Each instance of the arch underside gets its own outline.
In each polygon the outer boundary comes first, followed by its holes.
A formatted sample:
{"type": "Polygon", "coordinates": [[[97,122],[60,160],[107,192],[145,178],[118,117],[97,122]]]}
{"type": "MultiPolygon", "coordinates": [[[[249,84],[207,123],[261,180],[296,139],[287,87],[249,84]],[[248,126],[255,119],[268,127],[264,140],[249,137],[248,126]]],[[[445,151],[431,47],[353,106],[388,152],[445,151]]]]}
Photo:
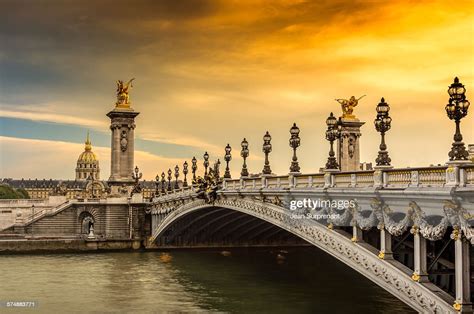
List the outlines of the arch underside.
{"type": "Polygon", "coordinates": [[[307,219],[292,219],[284,208],[270,203],[232,199],[216,200],[212,206],[199,199],[172,209],[159,209],[154,211],[153,215],[161,216],[154,228],[154,232],[151,240],[160,245],[179,246],[205,244],[213,243],[220,246],[226,243],[249,245],[259,243],[269,245],[273,243],[293,245],[303,245],[307,243],[315,246],[336,258],[374,282],[415,309],[422,312],[453,312],[452,304],[453,298],[434,284],[414,282],[411,278],[411,270],[399,262],[392,260],[382,260],[377,257],[378,250],[365,243],[353,243],[347,234],[334,231],[315,221],[307,219]]]}
{"type": "Polygon", "coordinates": [[[269,246],[276,245],[280,246],[305,245],[310,245],[308,242],[282,228],[264,220],[248,214],[222,207],[205,207],[198,210],[193,211],[181,217],[167,227],[156,240],[157,244],[162,247],[185,247],[234,246],[269,246]]]}

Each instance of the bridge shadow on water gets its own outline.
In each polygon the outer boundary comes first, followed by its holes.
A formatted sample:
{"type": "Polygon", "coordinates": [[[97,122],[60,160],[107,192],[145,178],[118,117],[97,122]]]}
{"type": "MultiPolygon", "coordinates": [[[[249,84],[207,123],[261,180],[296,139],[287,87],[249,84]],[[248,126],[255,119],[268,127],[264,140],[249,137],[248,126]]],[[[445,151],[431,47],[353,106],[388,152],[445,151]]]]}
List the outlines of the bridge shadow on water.
{"type": "Polygon", "coordinates": [[[214,310],[235,313],[409,313],[414,311],[402,302],[364,277],[320,250],[312,247],[299,248],[294,247],[285,249],[267,248],[233,249],[219,252],[213,250],[192,252],[186,251],[171,251],[172,266],[180,270],[179,277],[185,287],[204,298],[201,306],[207,310],[214,310]]]}
{"type": "Polygon", "coordinates": [[[38,307],[34,309],[34,313],[89,313],[153,313],[186,312],[253,313],[410,313],[411,309],[393,296],[338,261],[315,248],[292,248],[287,249],[265,248],[214,250],[194,250],[138,252],[31,255],[8,255],[0,258],[1,277],[0,294],[2,300],[32,300],[38,302],[38,307]]]}

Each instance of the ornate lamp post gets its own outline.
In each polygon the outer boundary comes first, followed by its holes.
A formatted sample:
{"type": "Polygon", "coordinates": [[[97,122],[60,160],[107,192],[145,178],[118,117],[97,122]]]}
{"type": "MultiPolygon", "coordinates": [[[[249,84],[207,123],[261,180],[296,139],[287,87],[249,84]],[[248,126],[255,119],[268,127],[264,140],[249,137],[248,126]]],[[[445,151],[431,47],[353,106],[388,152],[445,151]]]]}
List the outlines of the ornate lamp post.
{"type": "Polygon", "coordinates": [[[172,191],[171,183],[172,175],[172,171],[169,167],[168,174],[168,184],[167,189],[168,191],[172,191]]]}
{"type": "Polygon", "coordinates": [[[134,170],[134,173],[132,173],[132,178],[135,182],[134,186],[131,192],[131,195],[138,193],[141,193],[142,189],[140,185],[139,181],[142,177],[142,173],[139,172],[139,169],[137,165],[134,170]]]}
{"type": "Polygon", "coordinates": [[[374,121],[375,127],[378,132],[381,133],[381,140],[380,149],[378,153],[378,157],[376,159],[376,166],[390,166],[391,159],[390,158],[387,151],[386,152],[387,147],[385,143],[385,134],[391,127],[391,123],[392,119],[389,115],[390,106],[385,102],[384,98],[381,98],[381,102],[376,106],[377,116],[374,121]]]}
{"type": "Polygon", "coordinates": [[[241,157],[243,157],[243,164],[241,173],[241,177],[248,177],[249,175],[246,163],[246,159],[249,155],[248,143],[245,137],[241,143],[242,150],[241,151],[241,157]]]}
{"type": "Polygon", "coordinates": [[[449,86],[448,93],[450,95],[449,102],[445,108],[449,119],[454,120],[456,125],[456,130],[454,136],[454,141],[451,150],[448,154],[450,161],[468,160],[469,155],[467,151],[463,142],[462,143],[463,138],[460,129],[460,123],[461,119],[467,115],[469,106],[470,104],[465,95],[466,90],[463,84],[460,83],[458,77],[455,77],[454,82],[449,86]]]}
{"type": "Polygon", "coordinates": [[[179,189],[178,179],[179,175],[179,168],[177,164],[174,169],[175,171],[175,180],[174,189],[179,189]]]}
{"type": "Polygon", "coordinates": [[[161,194],[165,194],[166,193],[165,186],[166,182],[165,178],[165,174],[166,173],[162,172],[161,177],[161,194]]]}
{"type": "Polygon", "coordinates": [[[188,164],[186,160],[183,165],[183,172],[184,176],[183,187],[187,187],[188,186],[187,181],[188,168],[188,164]]]}
{"type": "Polygon", "coordinates": [[[300,145],[300,138],[299,136],[300,130],[296,125],[296,123],[294,123],[290,130],[290,134],[291,136],[289,141],[289,145],[293,148],[293,155],[291,164],[290,168],[290,172],[294,173],[298,173],[300,172],[300,168],[298,163],[296,154],[296,150],[300,145]]]}
{"type": "Polygon", "coordinates": [[[327,129],[326,132],[326,138],[330,143],[330,147],[329,156],[325,168],[328,170],[338,170],[339,166],[336,159],[333,146],[334,145],[334,141],[338,138],[339,134],[337,123],[337,119],[334,116],[332,112],[331,112],[329,116],[326,120],[327,129]]]}
{"type": "Polygon", "coordinates": [[[262,173],[263,175],[271,174],[271,170],[269,162],[268,155],[272,150],[271,140],[271,136],[268,131],[267,131],[263,138],[264,142],[263,147],[263,149],[262,149],[265,154],[265,160],[264,167],[262,173]]]}
{"type": "Polygon", "coordinates": [[[137,165],[134,170],[134,173],[132,173],[132,179],[134,179],[136,184],[138,184],[139,181],[142,177],[142,173],[139,173],[139,169],[137,165]]]}
{"type": "Polygon", "coordinates": [[[160,191],[159,189],[160,181],[160,176],[157,174],[155,178],[155,194],[156,196],[159,195],[160,191]]]}
{"type": "Polygon", "coordinates": [[[208,171],[207,171],[209,164],[209,155],[206,150],[206,152],[203,156],[204,160],[203,164],[205,168],[205,171],[204,175],[207,176],[208,171]]]}
{"type": "Polygon", "coordinates": [[[193,181],[195,181],[196,177],[197,165],[197,161],[195,157],[193,157],[192,160],[192,169],[193,177],[193,181]]]}
{"type": "Polygon", "coordinates": [[[215,169],[215,174],[216,178],[220,178],[220,163],[221,165],[220,159],[217,159],[217,160],[215,164],[214,171],[215,169]]]}
{"type": "Polygon", "coordinates": [[[226,162],[226,167],[224,175],[224,178],[226,178],[230,179],[231,177],[229,166],[229,162],[230,162],[232,158],[231,154],[231,150],[232,150],[230,145],[228,143],[227,146],[225,148],[225,154],[224,159],[226,162]]]}

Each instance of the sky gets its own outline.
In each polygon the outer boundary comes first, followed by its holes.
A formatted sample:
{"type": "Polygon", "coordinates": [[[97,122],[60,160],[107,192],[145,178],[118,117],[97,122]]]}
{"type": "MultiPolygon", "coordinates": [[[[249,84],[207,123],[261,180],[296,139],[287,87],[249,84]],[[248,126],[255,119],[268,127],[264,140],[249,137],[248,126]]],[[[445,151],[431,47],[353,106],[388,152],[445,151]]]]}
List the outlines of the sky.
{"type": "MultiPolygon", "coordinates": [[[[250,0],[118,1],[0,0],[0,177],[73,179],[76,159],[83,150],[86,133],[90,131],[93,148],[100,160],[102,180],[110,175],[110,122],[105,114],[114,108],[116,80],[136,78],[130,96],[133,108],[141,113],[136,120],[136,161],[146,180],[195,156],[202,163],[203,151],[208,151],[212,160],[223,157],[226,144],[231,144],[233,156],[230,166],[234,177],[238,176],[241,166],[240,143],[245,136],[250,143],[249,172],[258,174],[263,168],[262,137],[268,129],[272,137],[273,150],[269,157],[272,170],[278,174],[288,174],[292,152],[288,143],[290,126],[295,122],[301,130],[301,144],[298,155],[302,172],[315,173],[326,163],[329,145],[324,136],[326,119],[330,112],[341,115],[340,105],[333,99],[365,95],[353,113],[366,124],[361,128],[361,161],[375,162],[380,138],[373,125],[376,104],[384,97],[391,107],[392,127],[385,137],[394,167],[441,165],[447,162],[455,124],[447,118],[444,108],[448,100],[447,89],[457,75],[466,87],[468,99],[472,100],[474,84],[474,1],[457,1],[455,5],[448,1],[354,1],[250,0]]],[[[474,106],[470,114],[462,120],[461,129],[466,143],[474,143],[474,106]]]]}

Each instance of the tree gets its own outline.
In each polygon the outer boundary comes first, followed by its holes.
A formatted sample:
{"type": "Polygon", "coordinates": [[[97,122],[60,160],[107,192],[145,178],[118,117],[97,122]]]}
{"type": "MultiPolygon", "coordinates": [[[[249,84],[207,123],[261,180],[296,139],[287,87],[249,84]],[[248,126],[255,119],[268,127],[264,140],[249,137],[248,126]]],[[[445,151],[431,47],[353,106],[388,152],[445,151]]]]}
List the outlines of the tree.
{"type": "Polygon", "coordinates": [[[26,190],[22,189],[15,189],[7,185],[0,185],[0,199],[25,199],[30,198],[26,190]]]}

